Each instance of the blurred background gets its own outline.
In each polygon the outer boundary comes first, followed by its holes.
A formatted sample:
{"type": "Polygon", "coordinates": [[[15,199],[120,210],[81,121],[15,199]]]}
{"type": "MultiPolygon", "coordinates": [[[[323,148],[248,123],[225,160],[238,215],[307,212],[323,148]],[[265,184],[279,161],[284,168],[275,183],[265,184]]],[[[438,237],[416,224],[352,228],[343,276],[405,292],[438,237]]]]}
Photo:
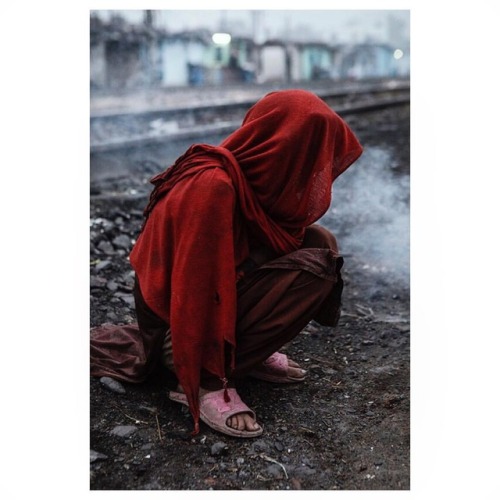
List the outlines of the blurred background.
{"type": "Polygon", "coordinates": [[[409,10],[318,11],[296,10],[161,10],[91,10],[90,25],[90,84],[93,91],[216,85],[240,83],[285,83],[324,80],[356,80],[393,77],[408,77],[410,65],[409,10]]]}

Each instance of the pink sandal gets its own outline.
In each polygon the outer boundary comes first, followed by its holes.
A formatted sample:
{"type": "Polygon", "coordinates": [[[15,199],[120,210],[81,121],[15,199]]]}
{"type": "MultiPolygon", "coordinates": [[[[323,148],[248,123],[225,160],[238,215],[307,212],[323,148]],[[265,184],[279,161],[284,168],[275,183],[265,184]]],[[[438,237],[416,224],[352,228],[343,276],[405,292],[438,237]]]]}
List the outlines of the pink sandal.
{"type": "Polygon", "coordinates": [[[259,366],[248,374],[254,378],[275,383],[295,383],[304,381],[306,374],[301,377],[292,377],[288,375],[288,357],[284,354],[277,352],[268,358],[259,366]]]}
{"type": "MultiPolygon", "coordinates": [[[[231,401],[227,402],[224,399],[224,389],[216,391],[210,392],[200,397],[200,419],[214,430],[232,436],[246,438],[251,438],[259,436],[263,433],[262,427],[254,431],[244,431],[232,428],[227,425],[227,419],[239,413],[249,413],[255,420],[255,412],[248,407],[241,399],[234,388],[228,388],[227,392],[231,401]]],[[[184,393],[170,391],[169,398],[174,401],[188,406],[187,398],[184,393]]]]}

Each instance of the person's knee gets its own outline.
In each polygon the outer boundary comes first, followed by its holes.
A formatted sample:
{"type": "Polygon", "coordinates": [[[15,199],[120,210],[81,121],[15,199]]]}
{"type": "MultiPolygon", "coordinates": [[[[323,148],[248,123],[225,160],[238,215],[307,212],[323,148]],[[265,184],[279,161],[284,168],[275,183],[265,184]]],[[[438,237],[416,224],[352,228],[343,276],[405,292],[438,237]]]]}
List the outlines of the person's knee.
{"type": "Polygon", "coordinates": [[[302,246],[302,248],[327,248],[338,252],[338,246],[337,241],[334,235],[327,229],[317,224],[313,224],[315,225],[307,226],[302,246]]]}

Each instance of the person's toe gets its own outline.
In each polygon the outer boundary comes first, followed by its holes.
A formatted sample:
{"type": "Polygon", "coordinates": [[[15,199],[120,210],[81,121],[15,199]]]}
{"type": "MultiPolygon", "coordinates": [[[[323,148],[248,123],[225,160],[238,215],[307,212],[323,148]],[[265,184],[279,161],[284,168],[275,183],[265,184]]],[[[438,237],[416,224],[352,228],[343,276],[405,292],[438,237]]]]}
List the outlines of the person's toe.
{"type": "Polygon", "coordinates": [[[240,415],[235,415],[230,417],[229,417],[226,422],[228,426],[234,429],[241,430],[242,430],[241,426],[240,415]]]}
{"type": "Polygon", "coordinates": [[[290,377],[297,378],[301,378],[306,374],[306,370],[302,369],[299,364],[294,361],[289,359],[288,362],[288,374],[290,377]]]}
{"type": "Polygon", "coordinates": [[[238,414],[227,419],[227,425],[232,428],[242,431],[244,430],[251,431],[260,429],[260,427],[250,415],[246,414],[238,414]]]}
{"type": "Polygon", "coordinates": [[[251,416],[247,414],[247,415],[244,416],[245,420],[246,429],[250,431],[256,430],[260,428],[260,427],[257,423],[251,416]]]}
{"type": "Polygon", "coordinates": [[[246,420],[244,416],[242,415],[238,415],[238,430],[242,431],[245,430],[246,430],[246,420]]]}

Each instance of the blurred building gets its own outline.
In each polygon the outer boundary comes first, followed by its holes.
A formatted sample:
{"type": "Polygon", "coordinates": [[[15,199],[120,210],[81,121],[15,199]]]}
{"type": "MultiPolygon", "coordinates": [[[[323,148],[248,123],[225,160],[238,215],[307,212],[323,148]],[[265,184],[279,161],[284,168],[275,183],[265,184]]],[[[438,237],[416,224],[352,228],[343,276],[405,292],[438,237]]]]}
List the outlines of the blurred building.
{"type": "Polygon", "coordinates": [[[239,36],[228,29],[227,23],[221,23],[227,32],[216,34],[206,29],[188,30],[171,32],[155,23],[154,11],[133,11],[137,14],[143,13],[134,24],[125,20],[119,13],[103,18],[98,11],[92,11],[90,21],[90,89],[114,90],[195,85],[211,85],[258,82],[301,82],[324,79],[351,79],[409,77],[409,48],[408,43],[402,48],[405,41],[401,25],[394,21],[391,27],[394,38],[401,46],[392,46],[386,43],[329,44],[317,41],[295,41],[289,33],[282,39],[264,39],[256,24],[253,29],[255,36],[239,36]]]}

